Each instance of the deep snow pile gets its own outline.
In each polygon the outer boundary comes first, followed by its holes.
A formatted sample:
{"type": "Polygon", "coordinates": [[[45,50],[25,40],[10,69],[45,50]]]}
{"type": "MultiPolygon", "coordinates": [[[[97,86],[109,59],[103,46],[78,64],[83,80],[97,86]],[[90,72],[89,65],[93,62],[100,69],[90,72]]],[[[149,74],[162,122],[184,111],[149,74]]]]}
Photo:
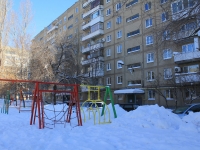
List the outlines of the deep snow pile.
{"type": "MultiPolygon", "coordinates": [[[[114,118],[111,105],[109,105],[111,118],[112,123],[100,125],[97,123],[95,126],[91,112],[91,120],[88,119],[88,112],[85,110],[86,122],[83,121],[83,126],[73,127],[68,123],[64,125],[62,124],[57,124],[51,129],[46,128],[42,130],[38,129],[37,117],[36,120],[36,124],[31,126],[29,125],[30,119],[30,112],[24,112],[18,113],[18,109],[12,108],[9,110],[9,114],[0,114],[0,150],[42,150],[63,150],[67,149],[84,150],[100,150],[104,149],[113,150],[125,150],[130,149],[141,150],[164,150],[166,149],[175,150],[179,149],[186,150],[190,149],[195,150],[199,150],[200,133],[199,131],[200,113],[191,113],[187,116],[181,119],[175,114],[171,113],[171,111],[157,105],[145,106],[139,106],[136,110],[127,112],[118,105],[114,105],[117,113],[117,118],[114,118]]],[[[45,108],[49,109],[62,110],[64,105],[55,105],[57,106],[46,105],[45,108]]],[[[50,117],[55,116],[54,112],[50,111],[45,111],[46,115],[50,117]]],[[[56,115],[57,119],[60,118],[56,115]]]]}

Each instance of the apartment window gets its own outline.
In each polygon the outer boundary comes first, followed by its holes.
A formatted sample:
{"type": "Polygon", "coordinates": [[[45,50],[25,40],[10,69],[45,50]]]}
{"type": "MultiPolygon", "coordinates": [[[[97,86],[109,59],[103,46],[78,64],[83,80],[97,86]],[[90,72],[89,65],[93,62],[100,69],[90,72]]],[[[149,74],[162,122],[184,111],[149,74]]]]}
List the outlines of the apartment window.
{"type": "Polygon", "coordinates": [[[72,25],[68,26],[68,29],[71,29],[73,27],[73,23],[72,25]]]}
{"type": "Polygon", "coordinates": [[[75,8],[75,13],[78,13],[78,8],[75,8]]]}
{"type": "Polygon", "coordinates": [[[141,67],[141,63],[135,63],[133,64],[127,65],[127,69],[130,68],[140,68],[141,67]]]}
{"type": "Polygon", "coordinates": [[[165,30],[163,33],[162,38],[162,40],[169,40],[170,38],[170,34],[169,30],[165,30]]]}
{"type": "Polygon", "coordinates": [[[107,9],[106,13],[106,17],[107,16],[111,14],[111,9],[107,9]]]}
{"type": "Polygon", "coordinates": [[[121,44],[117,46],[117,53],[122,53],[122,44],[121,44]]]}
{"type": "Polygon", "coordinates": [[[183,45],[182,47],[182,51],[183,53],[194,52],[195,51],[194,47],[194,43],[190,43],[190,44],[183,45]]]}
{"type": "Polygon", "coordinates": [[[67,21],[67,17],[65,15],[64,20],[65,23],[67,21]]]}
{"type": "Polygon", "coordinates": [[[90,16],[91,20],[97,18],[99,15],[100,17],[100,11],[99,10],[95,12],[90,16]]]}
{"type": "Polygon", "coordinates": [[[167,68],[165,69],[164,70],[164,79],[171,79],[172,77],[172,69],[171,68],[167,68]]]}
{"type": "Polygon", "coordinates": [[[124,63],[120,60],[118,61],[117,62],[117,69],[121,69],[123,64],[124,63]]]}
{"type": "Polygon", "coordinates": [[[154,80],[155,79],[154,74],[154,72],[153,71],[149,71],[148,73],[147,71],[147,80],[150,81],[154,80]]]}
{"type": "Polygon", "coordinates": [[[93,27],[92,25],[90,29],[91,33],[96,31],[100,29],[103,29],[103,23],[97,23],[93,25],[93,27]]]}
{"type": "Polygon", "coordinates": [[[117,76],[117,84],[122,84],[122,76],[117,76]]]}
{"type": "Polygon", "coordinates": [[[197,96],[197,94],[195,90],[193,89],[188,89],[185,91],[185,95],[186,99],[191,99],[193,96],[193,98],[197,96]]]}
{"type": "Polygon", "coordinates": [[[117,33],[117,38],[121,38],[122,36],[122,31],[120,29],[117,33]]]}
{"type": "Polygon", "coordinates": [[[76,18],[75,21],[76,24],[78,22],[78,18],[76,18]]]}
{"type": "Polygon", "coordinates": [[[168,12],[164,12],[161,14],[161,18],[162,22],[164,22],[168,20],[169,19],[168,12]]]}
{"type": "Polygon", "coordinates": [[[148,100],[155,100],[155,91],[153,90],[148,90],[148,100]]]}
{"type": "Polygon", "coordinates": [[[173,90],[169,89],[167,90],[165,90],[165,95],[167,100],[173,100],[173,90]]]}
{"type": "Polygon", "coordinates": [[[67,39],[71,39],[72,38],[72,34],[68,36],[67,39]]]}
{"type": "Polygon", "coordinates": [[[116,19],[116,24],[120,24],[122,21],[122,16],[118,16],[116,19]]]}
{"type": "Polygon", "coordinates": [[[62,20],[59,20],[59,25],[61,25],[62,24],[62,20]]]}
{"type": "Polygon", "coordinates": [[[111,70],[111,63],[108,63],[107,66],[107,71],[111,70]]]}
{"type": "Polygon", "coordinates": [[[153,44],[153,36],[151,35],[147,36],[146,37],[146,45],[150,45],[153,44]]]}
{"type": "Polygon", "coordinates": [[[151,9],[151,2],[149,2],[144,5],[145,9],[145,11],[147,11],[151,9]]]}
{"type": "Polygon", "coordinates": [[[182,24],[181,31],[186,31],[195,29],[197,26],[198,25],[194,22],[189,22],[191,23],[187,23],[183,25],[182,24]]]}
{"type": "Polygon", "coordinates": [[[107,77],[106,79],[106,83],[107,85],[111,85],[111,77],[107,77]]]}
{"type": "Polygon", "coordinates": [[[178,0],[180,1],[176,1],[173,3],[172,3],[171,7],[172,5],[172,12],[173,14],[179,12],[183,10],[194,6],[195,4],[195,0],[178,0]]]}
{"type": "Polygon", "coordinates": [[[163,51],[163,57],[164,61],[166,59],[171,59],[172,57],[172,50],[170,49],[166,49],[164,50],[163,51]]]}
{"type": "Polygon", "coordinates": [[[111,40],[111,35],[108,35],[106,38],[106,42],[110,42],[111,40]]]}
{"type": "Polygon", "coordinates": [[[132,0],[132,1],[126,4],[126,8],[127,8],[137,3],[139,1],[137,0],[132,0]]]}
{"type": "Polygon", "coordinates": [[[127,37],[135,36],[136,35],[140,33],[140,30],[139,29],[128,33],[127,32],[127,37]]]}
{"type": "Polygon", "coordinates": [[[131,80],[133,81],[128,81],[128,86],[139,85],[141,85],[141,80],[131,80]]]}
{"type": "Polygon", "coordinates": [[[145,23],[146,27],[147,28],[152,26],[152,18],[147,18],[149,19],[146,19],[145,23]]]}
{"type": "Polygon", "coordinates": [[[65,26],[64,24],[63,29],[65,32],[67,28],[66,29],[66,25],[65,26]]]}
{"type": "Polygon", "coordinates": [[[169,0],[160,0],[161,5],[162,4],[167,2],[169,0]]]}
{"type": "Polygon", "coordinates": [[[68,20],[72,19],[73,17],[73,16],[72,14],[69,18],[68,16],[68,20]]]}
{"type": "Polygon", "coordinates": [[[147,63],[155,62],[154,61],[154,53],[148,53],[147,56],[147,63]]]}
{"type": "Polygon", "coordinates": [[[107,29],[111,28],[111,21],[108,21],[107,24],[107,29]]]}
{"type": "Polygon", "coordinates": [[[189,66],[184,66],[183,69],[183,73],[195,73],[199,72],[199,65],[191,65],[189,66]]]}
{"type": "Polygon", "coordinates": [[[106,0],[106,3],[109,3],[110,1],[111,0],[106,0]]]}
{"type": "Polygon", "coordinates": [[[111,49],[107,49],[106,52],[106,54],[107,56],[111,56],[111,49]]]}
{"type": "Polygon", "coordinates": [[[117,3],[116,6],[116,11],[120,10],[122,5],[120,4],[122,3],[117,3]]]}
{"type": "Polygon", "coordinates": [[[127,53],[135,52],[140,50],[140,46],[134,46],[136,47],[129,48],[127,49],[127,53]]]}
{"type": "Polygon", "coordinates": [[[127,18],[126,21],[127,22],[133,21],[134,20],[138,18],[139,18],[139,14],[139,13],[132,16],[127,18]]]}

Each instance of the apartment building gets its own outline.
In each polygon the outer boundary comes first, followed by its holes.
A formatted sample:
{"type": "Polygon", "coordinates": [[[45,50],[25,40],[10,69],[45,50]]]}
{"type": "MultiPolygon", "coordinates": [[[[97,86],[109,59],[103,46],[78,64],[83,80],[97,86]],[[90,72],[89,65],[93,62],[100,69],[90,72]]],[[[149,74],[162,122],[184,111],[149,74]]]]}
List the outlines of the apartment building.
{"type": "MultiPolygon", "coordinates": [[[[200,50],[199,52],[200,40],[199,38],[200,34],[197,29],[199,28],[199,20],[195,17],[190,17],[200,12],[194,10],[191,14],[183,17],[183,13],[189,12],[197,4],[198,0],[129,0],[125,1],[115,0],[79,0],[36,36],[34,40],[42,41],[45,44],[51,44],[55,39],[57,34],[64,33],[70,38],[75,36],[78,37],[79,59],[82,66],[81,74],[86,77],[91,78],[91,84],[98,85],[110,86],[114,97],[115,103],[128,103],[137,105],[156,104],[167,106],[181,105],[191,101],[198,102],[200,93],[199,86],[200,77],[199,70],[200,50]],[[186,22],[182,21],[189,17],[190,19],[186,22]],[[175,27],[179,22],[179,26],[175,27]]],[[[82,92],[83,101],[87,93],[82,92]]]]}

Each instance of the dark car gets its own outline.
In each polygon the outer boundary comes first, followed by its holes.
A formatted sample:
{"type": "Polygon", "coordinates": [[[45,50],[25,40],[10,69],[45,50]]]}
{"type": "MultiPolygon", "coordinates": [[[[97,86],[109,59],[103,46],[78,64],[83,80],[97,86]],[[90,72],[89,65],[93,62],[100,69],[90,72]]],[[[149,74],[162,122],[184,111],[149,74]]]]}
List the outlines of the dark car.
{"type": "Polygon", "coordinates": [[[189,104],[182,107],[179,107],[173,110],[172,112],[179,115],[181,118],[184,117],[184,116],[189,114],[189,112],[195,112],[193,113],[198,112],[200,112],[200,103],[196,103],[198,104],[189,104]]]}

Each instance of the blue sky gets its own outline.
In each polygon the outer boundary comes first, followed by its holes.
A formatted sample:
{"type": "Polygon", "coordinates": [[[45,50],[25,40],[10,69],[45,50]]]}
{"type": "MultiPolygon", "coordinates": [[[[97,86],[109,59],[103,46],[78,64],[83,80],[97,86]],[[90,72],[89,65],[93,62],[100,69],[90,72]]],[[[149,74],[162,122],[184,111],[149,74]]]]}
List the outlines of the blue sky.
{"type": "MultiPolygon", "coordinates": [[[[34,15],[33,22],[33,28],[32,32],[33,36],[37,35],[38,33],[46,27],[54,20],[63,13],[78,0],[30,0],[32,1],[33,17],[34,15]]],[[[14,9],[19,9],[19,5],[21,0],[13,0],[14,5],[14,9]]]]}

